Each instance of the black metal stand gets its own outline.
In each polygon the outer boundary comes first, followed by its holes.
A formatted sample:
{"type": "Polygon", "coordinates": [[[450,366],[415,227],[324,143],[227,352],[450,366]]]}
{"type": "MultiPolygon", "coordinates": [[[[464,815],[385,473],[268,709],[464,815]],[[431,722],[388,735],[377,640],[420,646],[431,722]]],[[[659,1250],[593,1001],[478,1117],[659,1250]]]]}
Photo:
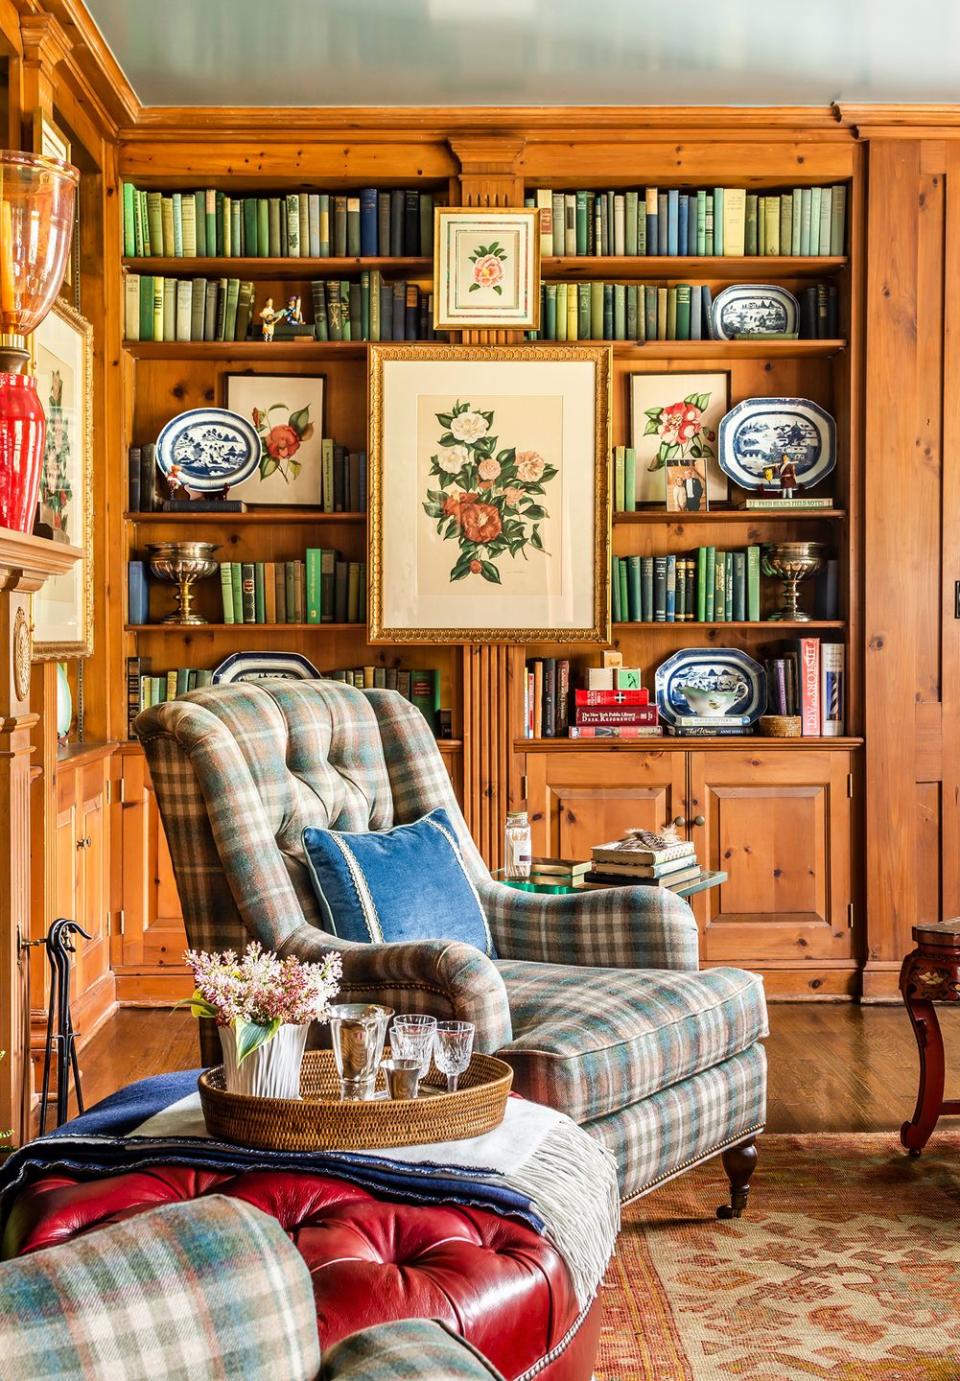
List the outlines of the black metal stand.
{"type": "Polygon", "coordinates": [[[70,937],[78,935],[85,939],[92,938],[77,922],[61,917],[51,924],[46,940],[38,942],[44,944],[51,969],[50,993],[42,1086],[39,1110],[39,1134],[44,1135],[50,1099],[50,1078],[53,1053],[56,1048],[56,1128],[67,1120],[68,1108],[69,1074],[72,1069],[79,1113],[84,1111],[80,1073],[70,1010],[70,981],[71,957],[75,952],[75,945],[70,937]]]}

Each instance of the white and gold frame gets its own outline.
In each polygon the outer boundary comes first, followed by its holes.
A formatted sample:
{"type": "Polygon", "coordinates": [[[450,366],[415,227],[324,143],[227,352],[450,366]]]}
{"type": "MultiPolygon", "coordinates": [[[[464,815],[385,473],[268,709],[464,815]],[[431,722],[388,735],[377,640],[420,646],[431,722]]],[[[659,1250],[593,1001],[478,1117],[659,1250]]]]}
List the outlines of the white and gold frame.
{"type": "Polygon", "coordinates": [[[38,394],[46,416],[47,426],[37,519],[52,531],[53,538],[82,548],[85,554],[68,573],[52,578],[33,596],[34,660],[58,660],[87,657],[93,650],[93,424],[93,332],[90,323],[59,298],[31,339],[31,368],[37,379],[38,394]]]}
{"type": "Polygon", "coordinates": [[[610,640],[608,475],[611,360],[610,347],[571,344],[508,347],[373,345],[370,349],[369,639],[374,643],[513,642],[603,643],[610,640]]]}
{"type": "Polygon", "coordinates": [[[434,296],[434,326],[438,329],[538,329],[540,316],[540,250],[539,211],[532,208],[497,209],[436,207],[435,213],[434,296]]]}

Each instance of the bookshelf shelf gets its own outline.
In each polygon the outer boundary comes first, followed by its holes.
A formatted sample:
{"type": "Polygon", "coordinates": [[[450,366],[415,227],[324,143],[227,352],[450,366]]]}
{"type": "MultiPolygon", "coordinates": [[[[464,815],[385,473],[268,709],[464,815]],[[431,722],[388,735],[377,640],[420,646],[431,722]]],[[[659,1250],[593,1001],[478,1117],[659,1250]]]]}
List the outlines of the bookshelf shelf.
{"type": "Polygon", "coordinates": [[[685,636],[694,630],[736,629],[741,630],[765,630],[775,632],[781,630],[844,629],[847,623],[842,620],[813,620],[795,621],[779,620],[706,622],[708,621],[692,621],[618,622],[611,625],[615,629],[642,629],[650,631],[680,630],[685,636]]]}
{"type": "Polygon", "coordinates": [[[167,512],[125,513],[124,518],[127,523],[138,526],[158,524],[184,524],[227,526],[250,526],[282,524],[313,525],[361,524],[366,522],[366,512],[339,512],[333,513],[319,512],[309,509],[286,509],[278,510],[266,509],[243,512],[167,512]]]}
{"type": "Polygon", "coordinates": [[[848,517],[844,509],[768,510],[722,509],[699,512],[670,512],[660,509],[613,513],[612,520],[614,525],[654,524],[682,528],[689,524],[719,523],[740,524],[746,523],[791,522],[798,520],[819,520],[842,521],[848,517]]]}
{"type": "Polygon", "coordinates": [[[707,257],[650,255],[646,256],[563,256],[545,257],[542,261],[542,277],[547,280],[623,279],[646,280],[683,279],[690,275],[725,281],[764,281],[771,276],[793,278],[820,277],[839,272],[847,267],[847,256],[779,256],[707,257]]]}
{"type": "Polygon", "coordinates": [[[613,342],[615,357],[637,361],[644,359],[701,359],[705,360],[768,359],[829,357],[845,350],[847,342],[840,339],[768,340],[722,341],[702,340],[675,340],[642,342],[613,342]]]}
{"type": "Polygon", "coordinates": [[[656,753],[667,751],[696,752],[706,748],[713,750],[743,750],[747,744],[753,752],[760,745],[776,751],[835,750],[848,752],[863,746],[864,739],[857,737],[813,737],[777,738],[754,734],[716,737],[653,736],[643,739],[572,739],[564,737],[542,739],[520,738],[514,740],[514,749],[520,753],[609,752],[656,753]]]}
{"type": "Polygon", "coordinates": [[[356,632],[366,635],[367,628],[365,623],[266,623],[224,623],[208,622],[203,624],[176,624],[170,623],[124,624],[125,631],[141,634],[153,634],[185,636],[208,632],[265,631],[272,635],[307,631],[318,632],[356,632]]]}
{"type": "Polygon", "coordinates": [[[327,257],[323,258],[255,257],[159,257],[123,258],[123,267],[135,273],[163,276],[230,277],[272,280],[297,280],[370,270],[432,276],[433,264],[432,259],[416,257],[327,257]]]}
{"type": "MultiPolygon", "coordinates": [[[[134,359],[280,359],[359,359],[364,357],[372,342],[354,341],[275,340],[269,343],[255,338],[242,341],[124,341],[124,349],[134,359]]],[[[749,341],[653,341],[649,342],[588,340],[571,343],[609,345],[615,359],[638,362],[642,360],[696,359],[708,362],[739,359],[801,359],[833,356],[846,348],[845,340],[749,341]]],[[[519,348],[529,345],[564,344],[564,342],[519,342],[519,348]]],[[[418,341],[422,345],[443,343],[418,341]]],[[[387,345],[401,342],[383,341],[387,345]]]]}
{"type": "Polygon", "coordinates": [[[184,341],[144,342],[124,341],[124,349],[133,359],[172,360],[277,360],[282,361],[344,358],[363,359],[368,348],[365,342],[278,341],[268,342],[257,340],[239,341],[184,341]]]}

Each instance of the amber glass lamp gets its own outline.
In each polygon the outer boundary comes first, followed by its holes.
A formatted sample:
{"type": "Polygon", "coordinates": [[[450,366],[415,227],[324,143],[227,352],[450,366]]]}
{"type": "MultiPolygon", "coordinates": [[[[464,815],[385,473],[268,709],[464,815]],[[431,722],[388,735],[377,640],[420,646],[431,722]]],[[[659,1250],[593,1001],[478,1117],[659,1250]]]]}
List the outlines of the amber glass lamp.
{"type": "Polygon", "coordinates": [[[43,459],[46,426],[33,375],[22,372],[29,357],[22,338],[33,332],[49,312],[62,283],[70,251],[79,174],[76,168],[53,158],[16,151],[0,151],[0,526],[28,533],[32,528],[43,459]]]}

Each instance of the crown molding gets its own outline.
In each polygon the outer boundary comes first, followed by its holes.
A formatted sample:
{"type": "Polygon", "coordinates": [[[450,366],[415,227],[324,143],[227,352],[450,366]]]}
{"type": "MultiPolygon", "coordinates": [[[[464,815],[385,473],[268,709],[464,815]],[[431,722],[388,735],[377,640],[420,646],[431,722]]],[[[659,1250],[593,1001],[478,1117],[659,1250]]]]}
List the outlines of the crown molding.
{"type": "MultiPolygon", "coordinates": [[[[45,12],[55,18],[70,45],[70,51],[63,61],[62,72],[67,73],[78,99],[88,105],[98,121],[111,136],[116,136],[120,129],[136,123],[142,108],[137,96],[82,0],[25,0],[35,14],[45,12]]],[[[25,14],[22,24],[29,18],[25,14]]]]}
{"type": "Polygon", "coordinates": [[[913,103],[909,104],[840,102],[835,104],[838,119],[851,127],[859,138],[960,138],[960,105],[939,103],[913,103]]]}

